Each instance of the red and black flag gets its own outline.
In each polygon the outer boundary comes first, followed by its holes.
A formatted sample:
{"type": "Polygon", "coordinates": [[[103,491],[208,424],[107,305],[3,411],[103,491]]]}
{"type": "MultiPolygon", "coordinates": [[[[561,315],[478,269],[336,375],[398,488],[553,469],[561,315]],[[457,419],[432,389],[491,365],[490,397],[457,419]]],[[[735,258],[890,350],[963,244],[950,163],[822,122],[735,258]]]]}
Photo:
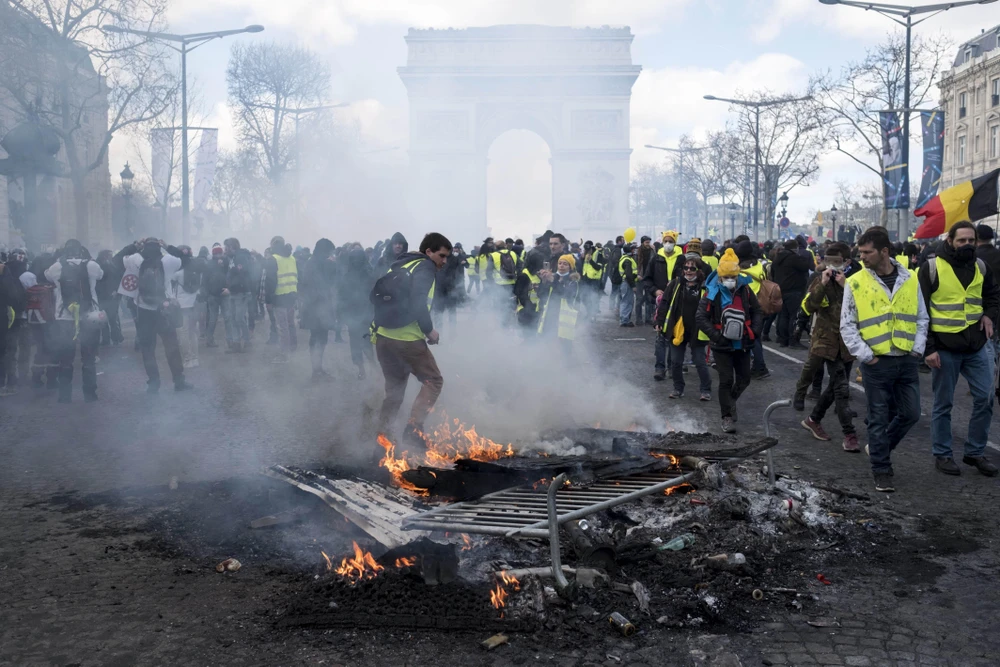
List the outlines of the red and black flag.
{"type": "Polygon", "coordinates": [[[914,211],[914,215],[924,217],[924,221],[915,232],[915,238],[932,238],[948,232],[955,223],[962,221],[975,222],[989,216],[998,214],[998,179],[1000,168],[980,177],[954,186],[945,190],[914,211]]]}

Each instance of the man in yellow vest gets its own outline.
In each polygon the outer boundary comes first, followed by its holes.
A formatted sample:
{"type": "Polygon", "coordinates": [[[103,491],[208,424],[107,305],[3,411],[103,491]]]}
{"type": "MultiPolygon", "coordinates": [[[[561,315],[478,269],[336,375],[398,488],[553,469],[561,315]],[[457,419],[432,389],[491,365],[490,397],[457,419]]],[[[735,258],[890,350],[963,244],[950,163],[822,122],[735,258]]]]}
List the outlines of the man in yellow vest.
{"type": "Polygon", "coordinates": [[[894,260],[888,234],[884,228],[872,227],[859,238],[858,249],[864,267],[846,280],[841,313],[840,333],[844,343],[861,367],[867,402],[869,453],[876,491],[894,492],[891,454],[920,416],[918,365],[927,340],[929,317],[914,274],[894,260]]]}
{"type": "Polygon", "coordinates": [[[930,332],[925,351],[927,365],[931,368],[934,403],[931,428],[932,448],[937,470],[949,475],[959,475],[960,471],[952,456],[952,411],[955,389],[960,375],[966,379],[972,395],[971,414],[962,462],[978,469],[980,473],[992,477],[998,475],[998,468],[986,458],[985,453],[993,412],[993,358],[988,342],[993,336],[995,322],[1000,310],[1000,290],[988,265],[976,256],[976,230],[970,222],[959,222],[952,226],[936,257],[928,261],[919,273],[919,285],[930,313],[930,332]]]}
{"type": "Polygon", "coordinates": [[[291,248],[280,235],[271,239],[272,258],[268,262],[266,268],[265,286],[269,296],[278,331],[280,352],[272,359],[272,363],[280,364],[287,363],[289,353],[294,351],[295,319],[295,309],[297,298],[298,270],[295,258],[291,255],[291,248]]]}
{"type": "Polygon", "coordinates": [[[622,279],[620,290],[621,298],[619,304],[619,319],[621,327],[634,327],[635,325],[632,321],[635,297],[635,291],[638,275],[637,263],[634,257],[635,247],[629,243],[622,247],[622,254],[618,264],[618,272],[622,279]]]}
{"type": "Polygon", "coordinates": [[[390,434],[403,400],[409,376],[413,374],[422,385],[413,405],[403,437],[407,444],[423,444],[421,434],[427,416],[435,404],[443,388],[443,377],[428,346],[439,343],[439,335],[433,325],[431,311],[437,271],[443,266],[452,250],[452,243],[438,232],[425,235],[416,253],[406,253],[392,265],[388,274],[376,284],[374,292],[395,272],[408,272],[408,294],[396,294],[397,300],[387,299],[375,300],[375,319],[373,327],[376,355],[385,379],[385,396],[379,416],[379,427],[383,433],[390,434]],[[393,302],[394,313],[383,310],[382,304],[393,302]]]}

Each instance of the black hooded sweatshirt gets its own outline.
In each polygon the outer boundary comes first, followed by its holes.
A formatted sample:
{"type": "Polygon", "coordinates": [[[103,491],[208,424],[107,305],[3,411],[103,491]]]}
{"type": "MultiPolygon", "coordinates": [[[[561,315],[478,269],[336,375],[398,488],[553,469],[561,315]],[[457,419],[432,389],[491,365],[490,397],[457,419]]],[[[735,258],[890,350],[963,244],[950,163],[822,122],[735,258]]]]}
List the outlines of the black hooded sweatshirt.
{"type": "MultiPolygon", "coordinates": [[[[981,349],[986,343],[986,336],[978,322],[957,333],[942,333],[929,330],[924,355],[929,355],[941,348],[956,353],[973,353],[981,349]]],[[[953,247],[945,241],[938,249],[937,257],[950,264],[963,288],[967,288],[975,276],[976,258],[963,262],[959,260],[953,247]]],[[[995,326],[1000,312],[1000,288],[997,284],[992,271],[987,264],[982,291],[984,316],[989,317],[995,326]]],[[[926,308],[930,312],[931,295],[939,286],[939,272],[932,283],[927,262],[918,273],[918,280],[926,308]]]]}
{"type": "Polygon", "coordinates": [[[408,252],[408,243],[404,235],[400,232],[396,232],[385,247],[383,254],[376,265],[376,278],[385,275],[397,260],[408,252]],[[402,252],[394,255],[393,246],[399,242],[403,245],[402,252]]]}

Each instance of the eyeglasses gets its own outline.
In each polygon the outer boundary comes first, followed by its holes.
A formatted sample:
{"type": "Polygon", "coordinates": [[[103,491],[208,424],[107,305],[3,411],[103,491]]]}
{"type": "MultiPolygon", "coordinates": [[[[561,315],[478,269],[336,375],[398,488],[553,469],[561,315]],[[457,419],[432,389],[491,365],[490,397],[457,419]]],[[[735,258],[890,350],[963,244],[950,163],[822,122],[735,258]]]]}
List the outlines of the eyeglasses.
{"type": "Polygon", "coordinates": [[[695,267],[689,267],[685,266],[683,269],[684,272],[688,273],[693,273],[697,272],[697,268],[695,267]]]}

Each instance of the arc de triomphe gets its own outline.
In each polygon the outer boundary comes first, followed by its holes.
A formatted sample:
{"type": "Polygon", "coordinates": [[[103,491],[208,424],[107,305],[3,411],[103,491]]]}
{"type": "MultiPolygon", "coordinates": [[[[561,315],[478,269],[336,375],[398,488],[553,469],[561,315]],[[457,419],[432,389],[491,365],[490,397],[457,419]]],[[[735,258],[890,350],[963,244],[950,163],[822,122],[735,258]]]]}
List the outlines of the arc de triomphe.
{"type": "MultiPolygon", "coordinates": [[[[407,65],[398,70],[409,96],[411,191],[414,212],[423,229],[436,229],[470,247],[487,235],[486,177],[488,149],[496,137],[510,129],[528,129],[543,137],[552,153],[552,228],[572,239],[586,238],[602,242],[617,235],[628,226],[629,138],[630,93],[641,67],[632,64],[630,47],[633,37],[628,27],[574,28],[521,25],[460,29],[409,29],[407,65]]],[[[495,229],[492,233],[505,236],[505,230],[495,229]]]]}

